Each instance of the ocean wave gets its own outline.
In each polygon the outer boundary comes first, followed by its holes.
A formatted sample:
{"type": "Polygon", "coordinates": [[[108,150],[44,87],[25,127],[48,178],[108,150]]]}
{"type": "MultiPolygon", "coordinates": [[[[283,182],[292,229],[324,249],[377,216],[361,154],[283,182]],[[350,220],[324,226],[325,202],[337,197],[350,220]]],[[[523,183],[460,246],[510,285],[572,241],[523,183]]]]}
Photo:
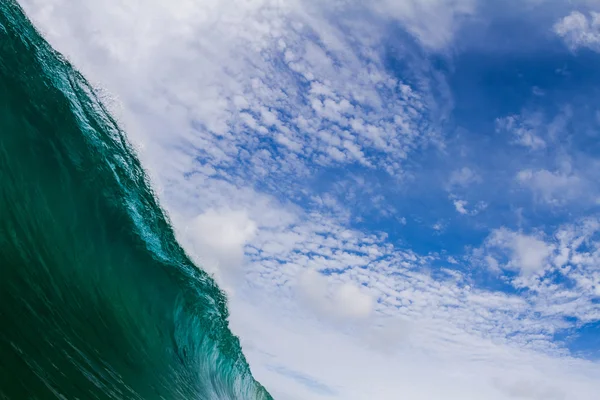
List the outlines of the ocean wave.
{"type": "Polygon", "coordinates": [[[213,280],[194,265],[176,240],[171,225],[157,201],[143,169],[122,132],[85,78],[46,42],[30,23],[16,1],[0,2],[0,398],[121,399],[272,399],[268,393],[252,376],[237,338],[229,331],[226,298],[213,280]]]}

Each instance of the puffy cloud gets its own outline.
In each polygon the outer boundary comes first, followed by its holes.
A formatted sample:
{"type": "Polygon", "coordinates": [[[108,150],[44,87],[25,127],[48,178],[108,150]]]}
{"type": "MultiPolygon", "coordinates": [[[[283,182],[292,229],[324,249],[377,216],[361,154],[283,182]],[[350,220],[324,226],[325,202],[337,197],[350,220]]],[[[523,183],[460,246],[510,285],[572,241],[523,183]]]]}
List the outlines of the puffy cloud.
{"type": "Polygon", "coordinates": [[[487,203],[483,202],[479,202],[470,210],[467,209],[468,201],[460,199],[454,199],[453,204],[457,212],[462,215],[470,215],[472,216],[476,215],[487,208],[487,203]]]}
{"type": "Polygon", "coordinates": [[[590,12],[588,16],[578,11],[573,11],[572,13],[558,21],[554,26],[554,30],[556,34],[563,38],[567,45],[574,50],[582,47],[597,51],[600,51],[600,13],[594,12],[590,12]]]}
{"type": "MultiPolygon", "coordinates": [[[[527,276],[540,271],[547,267],[549,257],[553,251],[553,246],[534,236],[527,235],[502,228],[492,232],[486,241],[486,248],[497,249],[506,252],[508,262],[503,265],[504,268],[516,270],[527,276]]],[[[494,266],[492,261],[491,265],[494,266]]]]}
{"type": "Polygon", "coordinates": [[[538,200],[553,205],[560,205],[569,200],[578,198],[580,193],[584,188],[582,179],[569,171],[570,167],[568,171],[562,172],[552,172],[544,169],[538,170],[523,170],[517,173],[517,180],[522,186],[527,188],[532,191],[538,200]]]}
{"type": "Polygon", "coordinates": [[[466,209],[465,207],[468,203],[467,201],[463,200],[455,200],[454,203],[454,205],[458,213],[459,212],[461,214],[466,215],[469,213],[466,209]]]}
{"type": "Polygon", "coordinates": [[[187,245],[186,247],[190,252],[192,257],[206,270],[211,272],[222,279],[222,275],[238,274],[243,264],[244,248],[256,234],[257,226],[255,222],[251,220],[245,210],[210,209],[191,220],[186,226],[183,239],[187,245]]]}
{"type": "Polygon", "coordinates": [[[309,303],[319,314],[342,319],[364,318],[369,316],[373,310],[373,300],[369,295],[362,291],[355,285],[349,282],[333,284],[329,281],[327,277],[314,270],[311,269],[301,272],[298,282],[298,286],[301,296],[305,298],[309,303]]]}

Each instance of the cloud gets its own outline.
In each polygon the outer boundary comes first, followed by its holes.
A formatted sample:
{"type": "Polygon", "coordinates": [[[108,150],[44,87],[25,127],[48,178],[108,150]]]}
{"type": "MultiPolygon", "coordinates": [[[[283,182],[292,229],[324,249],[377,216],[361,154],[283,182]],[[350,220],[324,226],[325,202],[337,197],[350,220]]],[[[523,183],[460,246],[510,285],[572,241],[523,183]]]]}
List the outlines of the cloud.
{"type": "Polygon", "coordinates": [[[442,221],[437,221],[432,227],[433,230],[437,232],[443,232],[446,228],[446,224],[442,221]]]}
{"type": "Polygon", "coordinates": [[[539,151],[544,149],[553,148],[561,144],[569,130],[569,125],[573,116],[573,108],[568,104],[564,104],[556,114],[550,117],[544,112],[537,110],[525,110],[518,114],[513,114],[496,119],[496,132],[509,134],[511,138],[511,143],[517,145],[525,147],[532,151],[539,151]]]}
{"type": "Polygon", "coordinates": [[[454,36],[463,21],[474,14],[476,6],[476,0],[411,0],[405,1],[377,0],[373,2],[374,9],[385,15],[396,19],[426,47],[435,50],[443,50],[451,44],[454,36]]]}
{"type": "Polygon", "coordinates": [[[487,208],[487,203],[483,202],[480,202],[474,207],[469,211],[467,208],[468,203],[466,200],[454,199],[453,204],[457,212],[462,215],[469,215],[473,216],[476,215],[487,208]]]}
{"type": "MultiPolygon", "coordinates": [[[[548,393],[593,393],[593,383],[581,381],[569,360],[570,369],[561,369],[565,350],[556,347],[551,339],[566,315],[593,319],[593,289],[586,296],[579,287],[568,290],[542,274],[547,270],[570,263],[576,251],[565,257],[563,248],[574,249],[593,236],[599,225],[589,221],[577,226],[565,226],[549,237],[545,237],[506,230],[493,232],[484,249],[501,260],[499,267],[522,272],[515,280],[516,285],[529,284],[533,295],[526,297],[482,290],[470,286],[460,274],[450,280],[434,279],[416,265],[427,265],[429,261],[415,254],[404,254],[374,237],[367,237],[359,232],[349,232],[333,225],[316,229],[294,228],[292,233],[305,232],[292,242],[276,233],[270,239],[292,244],[285,252],[273,253],[287,261],[287,268],[281,269],[281,261],[265,270],[264,263],[274,255],[265,254],[253,261],[261,274],[254,283],[265,282],[264,300],[254,299],[259,305],[270,298],[277,298],[281,307],[296,310],[293,319],[286,313],[271,322],[253,319],[266,311],[233,310],[234,315],[243,314],[254,320],[239,328],[246,340],[261,344],[260,337],[267,336],[281,338],[281,343],[270,342],[268,347],[260,344],[261,351],[249,350],[255,373],[270,387],[283,389],[282,382],[259,366],[276,360],[301,373],[316,376],[337,392],[339,398],[359,399],[371,396],[393,399],[401,385],[404,392],[427,398],[443,395],[434,390],[430,391],[420,383],[434,379],[441,385],[447,399],[492,398],[509,400],[517,396],[541,396],[548,393]],[[325,276],[313,270],[299,275],[313,310],[321,317],[337,303],[331,294],[344,283],[352,282],[355,287],[363,286],[376,301],[372,313],[354,328],[360,335],[346,335],[328,327],[328,318],[315,320],[295,307],[288,296],[285,283],[295,276],[289,270],[293,264],[302,272],[304,266],[315,266],[336,272],[325,276]],[[385,379],[385,371],[393,365],[404,370],[406,380],[396,388],[385,379]],[[385,335],[389,321],[403,316],[411,327],[385,335]],[[353,268],[338,251],[341,247],[350,252],[360,249],[367,259],[355,260],[353,268]],[[380,378],[354,376],[356,363],[369,366],[380,378]],[[462,371],[460,381],[453,381],[443,373],[446,362],[462,371]],[[369,344],[369,351],[361,352],[366,344],[379,342],[383,336],[389,338],[383,349],[369,344]],[[371,385],[382,378],[380,392],[374,393],[371,385]],[[418,358],[423,354],[433,354],[440,358],[418,358]],[[328,231],[331,235],[314,235],[314,231],[328,231]],[[503,387],[497,387],[496,379],[506,382],[503,387]],[[549,375],[553,384],[543,387],[549,375]],[[271,280],[279,283],[274,291],[271,280]],[[269,352],[278,356],[266,356],[263,352],[269,352]]],[[[303,399],[319,398],[317,394],[297,388],[303,399]]],[[[578,263],[592,263],[594,258],[581,254],[574,259],[578,263]]]]}
{"type": "Polygon", "coordinates": [[[70,8],[61,0],[46,2],[28,0],[23,3],[50,40],[95,81],[100,81],[126,104],[136,104],[147,117],[143,119],[124,118],[132,138],[145,142],[147,148],[142,154],[146,165],[158,165],[153,159],[164,157],[166,151],[177,152],[177,157],[168,157],[161,162],[164,174],[187,174],[198,155],[219,174],[224,170],[247,182],[262,181],[267,175],[276,181],[285,175],[287,185],[278,185],[281,192],[317,169],[357,164],[385,171],[394,176],[402,176],[404,161],[412,151],[437,140],[434,117],[429,111],[444,107],[432,103],[434,97],[421,89],[428,86],[426,76],[419,77],[420,86],[410,85],[387,71],[381,55],[370,50],[385,38],[386,31],[356,24],[353,39],[327,20],[311,2],[252,1],[200,2],[179,1],[167,7],[160,2],[139,2],[127,7],[114,0],[109,14],[94,2],[87,1],[70,8]],[[292,180],[289,171],[294,171],[298,179],[292,180]],[[133,19],[145,21],[139,24],[129,23],[133,19]],[[51,19],[62,24],[43,23],[51,19]],[[242,162],[245,168],[234,168],[242,162]],[[251,155],[258,154],[251,162],[251,155]]]}
{"type": "Polygon", "coordinates": [[[544,400],[563,400],[567,398],[567,395],[561,390],[548,383],[543,383],[535,381],[523,380],[522,379],[517,381],[509,383],[500,381],[496,382],[497,387],[512,398],[519,399],[544,400]]]}
{"type": "Polygon", "coordinates": [[[463,200],[454,200],[454,205],[458,213],[459,212],[461,214],[466,215],[469,213],[466,209],[465,207],[468,203],[467,201],[463,200]]]}
{"type": "Polygon", "coordinates": [[[578,11],[573,11],[569,15],[564,17],[554,25],[554,32],[563,39],[568,46],[573,50],[580,48],[587,48],[596,51],[600,51],[600,13],[591,11],[588,16],[578,11]]]}
{"type": "Polygon", "coordinates": [[[411,399],[477,400],[481,399],[506,400],[522,399],[537,400],[543,395],[554,396],[566,392],[569,400],[588,400],[596,396],[594,379],[599,376],[596,369],[588,370],[590,377],[582,379],[580,373],[589,367],[576,360],[571,360],[569,367],[563,366],[558,359],[491,343],[475,337],[459,334],[452,340],[442,340],[441,332],[448,334],[447,325],[425,326],[408,335],[400,335],[401,339],[378,353],[357,342],[354,336],[325,328],[315,320],[302,318],[290,319],[286,315],[276,314],[276,318],[265,318],[274,310],[254,309],[252,305],[235,303],[232,307],[232,316],[237,321],[234,327],[242,324],[249,328],[242,345],[252,364],[254,374],[276,394],[286,394],[280,398],[315,400],[324,398],[320,384],[316,389],[311,378],[306,386],[289,380],[282,380],[277,372],[262,366],[280,363],[283,358],[287,370],[293,370],[295,376],[317,377],[317,382],[326,383],[328,390],[337,394],[331,398],[358,400],[367,398],[396,399],[399,392],[411,399]],[[261,344],[264,336],[271,337],[268,348],[261,344]],[[467,353],[463,352],[468,348],[472,350],[467,353]]]}
{"type": "Polygon", "coordinates": [[[569,168],[564,172],[552,172],[544,169],[538,170],[523,170],[518,172],[517,177],[519,184],[532,191],[537,200],[552,205],[559,205],[564,204],[567,200],[577,199],[584,188],[584,181],[576,175],[570,172],[569,168]]]}
{"type": "Polygon", "coordinates": [[[566,224],[557,228],[552,234],[543,235],[539,233],[529,234],[502,228],[492,231],[481,248],[475,250],[472,262],[476,265],[484,265],[497,274],[502,270],[517,271],[519,275],[511,278],[503,277],[504,281],[517,288],[530,290],[531,295],[526,297],[535,311],[554,322],[542,330],[552,334],[558,329],[564,329],[564,317],[575,318],[576,325],[597,320],[600,315],[595,304],[598,294],[598,287],[594,280],[600,278],[595,268],[600,259],[600,224],[597,218],[585,218],[574,223],[566,224]]]}
{"type": "Polygon", "coordinates": [[[537,237],[510,231],[504,228],[500,228],[493,231],[488,238],[485,245],[489,249],[496,249],[502,252],[506,252],[507,262],[501,266],[504,268],[516,270],[525,275],[530,275],[540,271],[547,267],[550,255],[553,251],[553,247],[537,237]]]}
{"type": "Polygon", "coordinates": [[[193,249],[192,254],[199,257],[199,264],[208,270],[213,271],[237,269],[242,266],[245,245],[255,236],[257,229],[256,223],[250,219],[246,211],[242,210],[220,210],[210,209],[192,219],[186,227],[185,231],[188,248],[193,249]]]}
{"type": "Polygon", "coordinates": [[[539,150],[546,147],[546,142],[540,135],[539,130],[542,126],[542,120],[540,114],[534,114],[524,117],[520,115],[512,115],[496,119],[496,130],[499,132],[507,132],[513,136],[513,143],[526,147],[532,150],[539,150]]]}
{"type": "Polygon", "coordinates": [[[465,188],[473,184],[482,182],[481,177],[475,172],[471,169],[467,167],[463,167],[463,168],[453,171],[450,176],[449,183],[449,187],[460,187],[465,188]]]}
{"type": "Polygon", "coordinates": [[[298,286],[301,296],[305,298],[309,305],[314,308],[317,313],[331,317],[346,319],[365,318],[369,316],[373,310],[373,299],[352,283],[333,284],[324,276],[313,270],[304,270],[300,275],[298,282],[298,286]]]}

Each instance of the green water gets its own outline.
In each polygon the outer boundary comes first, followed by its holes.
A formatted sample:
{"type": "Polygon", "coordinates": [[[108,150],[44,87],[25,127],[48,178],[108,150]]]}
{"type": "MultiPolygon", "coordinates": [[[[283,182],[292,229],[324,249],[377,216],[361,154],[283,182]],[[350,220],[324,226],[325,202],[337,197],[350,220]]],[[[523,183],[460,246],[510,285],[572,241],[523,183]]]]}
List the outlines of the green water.
{"type": "Polygon", "coordinates": [[[194,266],[176,241],[172,229],[153,195],[142,168],[118,126],[96,97],[87,81],[43,40],[14,1],[1,0],[0,9],[0,399],[271,399],[268,392],[253,379],[236,337],[228,329],[226,299],[214,282],[203,272],[194,266]]]}

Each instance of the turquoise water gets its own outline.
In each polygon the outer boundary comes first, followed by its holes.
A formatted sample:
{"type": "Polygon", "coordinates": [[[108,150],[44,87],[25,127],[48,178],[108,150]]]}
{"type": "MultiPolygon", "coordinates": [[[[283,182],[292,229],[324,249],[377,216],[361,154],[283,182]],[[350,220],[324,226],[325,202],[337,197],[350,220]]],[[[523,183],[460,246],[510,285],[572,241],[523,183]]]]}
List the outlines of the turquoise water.
{"type": "Polygon", "coordinates": [[[175,239],[173,231],[150,188],[142,167],[122,133],[84,78],[43,40],[14,0],[0,1],[0,399],[272,399],[265,389],[253,379],[236,337],[228,330],[226,298],[210,277],[193,265],[175,239]]]}

